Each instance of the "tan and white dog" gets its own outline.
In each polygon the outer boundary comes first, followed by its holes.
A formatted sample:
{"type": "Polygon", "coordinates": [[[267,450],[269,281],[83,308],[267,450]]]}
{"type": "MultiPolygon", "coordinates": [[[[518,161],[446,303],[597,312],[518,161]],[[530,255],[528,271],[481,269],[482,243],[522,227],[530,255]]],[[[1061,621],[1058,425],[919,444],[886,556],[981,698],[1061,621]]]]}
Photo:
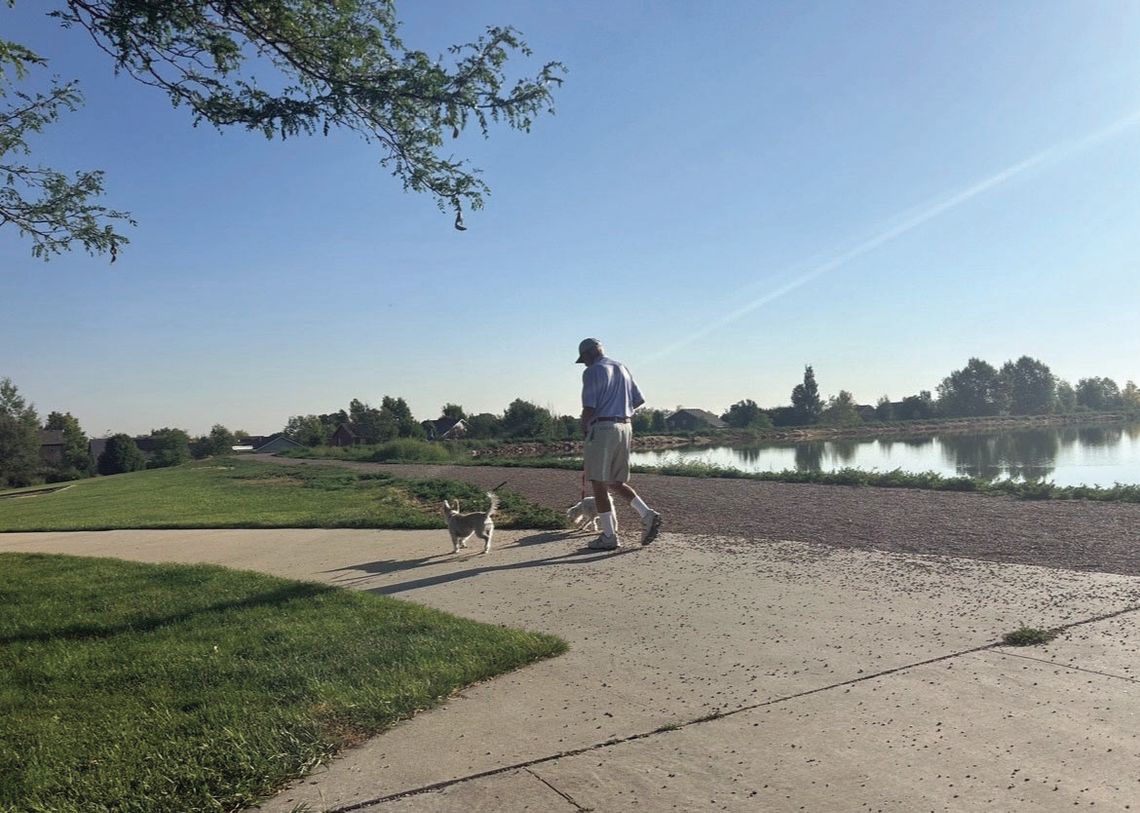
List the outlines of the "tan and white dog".
{"type": "Polygon", "coordinates": [[[454,507],[446,500],[443,501],[442,510],[453,546],[453,553],[458,553],[461,548],[466,548],[468,539],[474,534],[485,541],[483,554],[490,552],[494,527],[492,515],[499,505],[499,500],[493,491],[486,494],[491,500],[490,508],[484,512],[480,511],[461,513],[456,499],[454,507]]]}
{"type": "Polygon", "coordinates": [[[599,518],[594,497],[585,497],[566,511],[569,522],[576,526],[576,530],[580,531],[589,528],[596,533],[599,529],[599,518]]]}

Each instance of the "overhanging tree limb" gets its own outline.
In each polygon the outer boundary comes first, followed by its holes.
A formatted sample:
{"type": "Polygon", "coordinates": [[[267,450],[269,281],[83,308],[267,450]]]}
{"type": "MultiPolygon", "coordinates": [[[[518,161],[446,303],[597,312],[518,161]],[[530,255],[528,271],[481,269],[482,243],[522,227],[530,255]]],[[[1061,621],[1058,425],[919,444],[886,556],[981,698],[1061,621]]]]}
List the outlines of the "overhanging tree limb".
{"type": "MultiPolygon", "coordinates": [[[[410,191],[431,193],[441,210],[454,210],[456,229],[464,229],[463,208],[481,209],[488,187],[467,161],[445,153],[444,145],[474,123],[485,138],[495,122],[526,132],[540,113],[553,111],[552,88],[563,83],[564,66],[547,61],[533,77],[508,82],[504,67],[513,53],[531,56],[531,51],[514,28],[491,26],[475,42],[449,47],[446,59],[407,49],[400,39],[393,0],[57,0],[53,15],[67,28],[79,27],[114,60],[116,70],[166,92],[176,106],[189,106],[196,124],[206,122],[220,128],[239,126],[279,138],[344,128],[379,146],[379,160],[410,191]]],[[[13,225],[33,242],[33,254],[46,258],[79,242],[91,253],[109,252],[113,260],[127,238],[115,230],[116,220],[133,223],[128,214],[91,203],[102,194],[102,172],[65,173],[15,163],[11,156],[29,154],[26,137],[82,103],[76,84],[53,84],[50,94],[15,94],[16,104],[0,114],[0,226],[13,225]]],[[[0,97],[44,60],[22,45],[0,40],[0,97]]]]}
{"type": "MultiPolygon", "coordinates": [[[[124,220],[133,224],[128,214],[93,203],[103,192],[101,171],[76,172],[73,178],[52,169],[28,166],[15,160],[15,156],[30,154],[27,136],[56,121],[63,110],[75,110],[83,100],[74,82],[63,85],[53,82],[50,92],[44,94],[12,93],[13,104],[0,111],[0,227],[11,225],[32,241],[32,255],[45,259],[70,248],[72,242],[78,242],[90,253],[109,253],[113,262],[127,238],[114,230],[113,220],[124,220]]],[[[12,69],[17,79],[25,78],[28,66],[42,66],[43,59],[15,43],[0,42],[0,97],[8,98],[6,67],[12,69]]]]}
{"type": "Polygon", "coordinates": [[[509,88],[503,69],[511,53],[532,54],[514,28],[492,26],[474,42],[449,48],[452,65],[405,47],[399,37],[394,5],[390,0],[93,0],[67,0],[65,8],[52,13],[67,26],[80,26],[115,60],[116,68],[149,85],[164,89],[176,105],[188,105],[196,119],[218,127],[239,126],[281,138],[345,128],[380,146],[380,160],[409,190],[432,193],[441,209],[481,208],[488,187],[466,162],[440,154],[447,134],[454,138],[472,122],[486,138],[494,121],[528,132],[539,112],[553,112],[551,87],[561,83],[564,69],[560,62],[547,62],[534,78],[519,79],[509,88]]]}

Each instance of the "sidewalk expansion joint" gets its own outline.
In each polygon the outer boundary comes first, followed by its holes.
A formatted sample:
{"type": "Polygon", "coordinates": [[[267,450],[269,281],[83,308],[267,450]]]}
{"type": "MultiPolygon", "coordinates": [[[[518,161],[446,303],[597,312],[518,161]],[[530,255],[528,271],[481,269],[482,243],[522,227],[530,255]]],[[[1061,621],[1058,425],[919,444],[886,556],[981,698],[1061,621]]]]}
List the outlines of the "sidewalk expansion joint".
{"type": "Polygon", "coordinates": [[[550,782],[529,767],[524,770],[528,773],[563,798],[577,810],[583,813],[589,813],[594,809],[582,806],[569,794],[556,787],[550,782]]]}
{"type": "Polygon", "coordinates": [[[1132,676],[1116,674],[1062,663],[1017,652],[1001,649],[996,651],[1002,656],[1019,658],[1054,667],[1060,670],[1073,671],[1107,678],[1135,683],[1140,683],[1140,679],[1132,676]]]}
{"type": "MultiPolygon", "coordinates": [[[[652,737],[658,735],[830,691],[978,653],[997,650],[1020,657],[1031,657],[1007,652],[1009,645],[999,639],[986,644],[856,677],[828,685],[727,710],[716,710],[706,715],[684,722],[667,724],[653,730],[610,739],[605,741],[467,775],[327,810],[326,813],[349,813],[414,796],[440,791],[456,785],[522,770],[526,770],[579,809],[586,811],[567,795],[555,788],[529,769],[535,766],[652,737]]],[[[1140,603],[1115,611],[1068,623],[1048,630],[1056,634],[1078,627],[1103,621],[1140,611],[1140,603]]],[[[1076,671],[1089,671],[1048,661],[1043,661],[1055,666],[1076,671]]]]}

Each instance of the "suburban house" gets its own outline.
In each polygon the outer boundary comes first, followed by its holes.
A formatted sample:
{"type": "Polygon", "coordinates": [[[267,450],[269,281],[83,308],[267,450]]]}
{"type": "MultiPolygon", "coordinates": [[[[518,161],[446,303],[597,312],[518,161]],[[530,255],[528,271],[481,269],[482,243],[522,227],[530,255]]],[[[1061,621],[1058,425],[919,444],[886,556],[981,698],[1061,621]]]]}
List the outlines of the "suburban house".
{"type": "Polygon", "coordinates": [[[304,448],[304,445],[294,440],[283,434],[274,437],[263,444],[254,448],[253,452],[260,453],[276,453],[296,449],[304,448]]]}
{"type": "Polygon", "coordinates": [[[679,409],[665,418],[666,427],[672,431],[690,431],[706,429],[720,429],[728,427],[718,416],[704,410],[687,408],[679,409]]]}
{"type": "Polygon", "coordinates": [[[364,442],[363,438],[357,435],[344,423],[339,423],[330,438],[330,445],[338,447],[359,445],[364,442]]]}
{"type": "Polygon", "coordinates": [[[864,422],[877,420],[878,414],[875,406],[860,404],[855,406],[855,411],[864,422]]]}
{"type": "Polygon", "coordinates": [[[464,436],[468,430],[465,420],[443,417],[432,421],[424,421],[423,425],[430,439],[441,440],[458,438],[464,436]]]}
{"type": "Polygon", "coordinates": [[[40,430],[39,434],[40,440],[40,459],[41,463],[50,465],[62,462],[64,454],[64,430],[40,430]]]}

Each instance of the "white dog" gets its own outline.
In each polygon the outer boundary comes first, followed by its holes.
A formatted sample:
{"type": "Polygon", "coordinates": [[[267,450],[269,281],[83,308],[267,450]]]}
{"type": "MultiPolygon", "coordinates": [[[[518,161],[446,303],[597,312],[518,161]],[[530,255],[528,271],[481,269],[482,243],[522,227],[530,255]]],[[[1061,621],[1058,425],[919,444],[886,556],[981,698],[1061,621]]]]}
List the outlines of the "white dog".
{"type": "Polygon", "coordinates": [[[443,501],[442,510],[453,546],[453,553],[458,553],[460,548],[467,548],[466,541],[473,533],[485,541],[484,554],[490,552],[494,527],[492,515],[499,505],[499,500],[493,492],[486,492],[491,502],[490,508],[484,512],[476,512],[460,513],[458,500],[453,508],[447,500],[443,501]]]}
{"type": "Polygon", "coordinates": [[[586,497],[569,508],[566,513],[570,522],[576,526],[576,530],[583,530],[589,528],[596,533],[599,529],[598,523],[599,519],[594,497],[586,497]]]}

